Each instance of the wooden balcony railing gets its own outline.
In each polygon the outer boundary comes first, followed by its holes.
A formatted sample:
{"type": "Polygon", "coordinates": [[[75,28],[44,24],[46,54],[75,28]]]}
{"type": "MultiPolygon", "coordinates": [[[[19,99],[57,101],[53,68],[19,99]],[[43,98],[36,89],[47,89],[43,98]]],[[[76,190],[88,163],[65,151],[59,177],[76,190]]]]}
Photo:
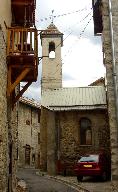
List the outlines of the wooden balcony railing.
{"type": "Polygon", "coordinates": [[[33,54],[35,58],[36,56],[37,58],[38,53],[38,49],[37,34],[37,30],[34,28],[18,28],[14,27],[16,28],[8,28],[7,49],[7,56],[14,55],[24,54],[28,55],[33,54]]]}
{"type": "Polygon", "coordinates": [[[15,99],[14,99],[13,103],[17,102],[17,101],[31,84],[31,83],[36,81],[37,80],[38,72],[38,43],[37,36],[38,38],[37,31],[35,28],[17,28],[13,27],[15,28],[8,28],[7,48],[7,55],[8,75],[8,79],[7,96],[9,96],[13,98],[12,96],[15,91],[16,86],[21,82],[26,82],[26,84],[16,97],[14,96],[15,99]]]}

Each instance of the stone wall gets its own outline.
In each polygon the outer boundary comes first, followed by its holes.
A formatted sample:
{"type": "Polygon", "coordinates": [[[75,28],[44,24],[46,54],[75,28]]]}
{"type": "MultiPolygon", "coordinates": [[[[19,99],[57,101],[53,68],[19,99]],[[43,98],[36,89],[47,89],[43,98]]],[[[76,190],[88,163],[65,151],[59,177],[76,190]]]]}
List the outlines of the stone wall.
{"type": "Polygon", "coordinates": [[[76,161],[78,157],[87,153],[91,153],[99,151],[104,149],[110,152],[110,145],[109,132],[109,128],[107,122],[108,122],[108,118],[106,112],[104,111],[94,110],[96,111],[91,110],[93,111],[77,111],[65,112],[57,113],[58,121],[58,129],[60,133],[59,134],[60,139],[59,137],[60,142],[59,147],[59,153],[60,155],[59,160],[63,163],[71,165],[73,165],[75,161],[76,161]],[[79,122],[81,118],[83,118],[84,117],[89,118],[92,124],[92,145],[81,145],[80,142],[80,126],[79,122]]]}
{"type": "Polygon", "coordinates": [[[7,180],[8,172],[7,168],[8,164],[8,134],[7,117],[7,103],[6,94],[7,78],[7,74],[6,57],[6,42],[5,42],[2,29],[0,29],[0,64],[0,192],[6,192],[7,190],[7,180]]]}
{"type": "Polygon", "coordinates": [[[47,169],[47,124],[48,114],[48,110],[42,107],[41,108],[41,112],[40,127],[40,168],[44,171],[48,170],[47,169]]]}
{"type": "Polygon", "coordinates": [[[49,37],[43,38],[42,39],[42,55],[44,56],[42,62],[42,91],[46,89],[51,89],[58,88],[62,87],[62,71],[61,54],[61,37],[53,37],[53,35],[52,34],[52,38],[47,38],[49,37]],[[55,44],[55,48],[56,46],[55,53],[55,58],[51,59],[50,57],[49,59],[49,43],[53,41],[55,44]]]}
{"type": "Polygon", "coordinates": [[[1,0],[0,5],[0,192],[6,192],[8,188],[8,164],[9,160],[8,147],[8,129],[7,110],[7,99],[6,95],[7,81],[7,73],[6,54],[6,28],[4,22],[9,26],[10,26],[11,20],[11,16],[10,2],[9,0],[5,0],[2,2],[1,0]]]}
{"type": "Polygon", "coordinates": [[[24,167],[26,166],[25,157],[25,153],[26,145],[29,146],[30,146],[30,165],[28,166],[34,166],[37,168],[39,165],[40,148],[40,144],[38,140],[38,134],[40,134],[39,109],[27,104],[21,102],[19,103],[18,120],[18,151],[19,157],[18,164],[20,167],[24,167]]]}
{"type": "Polygon", "coordinates": [[[16,178],[17,164],[18,154],[17,156],[18,142],[18,123],[17,119],[18,107],[16,104],[12,110],[12,108],[11,104],[10,106],[9,104],[9,100],[8,102],[8,109],[7,107],[8,113],[8,117],[7,115],[8,119],[8,145],[9,161],[8,169],[9,175],[8,174],[9,178],[8,176],[9,182],[9,191],[11,191],[15,192],[16,190],[16,186],[17,182],[16,178]]]}
{"type": "Polygon", "coordinates": [[[113,70],[113,62],[112,53],[111,34],[110,24],[109,11],[109,7],[108,0],[102,0],[103,4],[103,10],[102,14],[103,16],[103,32],[102,37],[103,41],[104,59],[104,63],[106,67],[107,88],[108,108],[109,119],[110,129],[111,149],[111,158],[112,164],[111,162],[112,168],[112,179],[118,179],[118,135],[118,122],[116,122],[116,109],[115,104],[116,106],[116,101],[114,89],[115,84],[114,83],[114,76],[116,79],[117,85],[118,83],[118,39],[118,1],[116,0],[111,0],[112,12],[113,32],[113,36],[115,55],[115,63],[116,65],[114,73],[113,70]]]}
{"type": "Polygon", "coordinates": [[[62,174],[64,170],[64,165],[66,168],[66,173],[68,174],[72,174],[73,172],[73,166],[78,157],[84,154],[93,152],[97,152],[103,149],[109,153],[110,153],[110,141],[109,132],[108,119],[107,112],[106,110],[102,110],[80,111],[73,111],[55,112],[51,112],[50,111],[51,115],[49,115],[49,111],[43,108],[42,107],[41,128],[41,158],[42,168],[43,170],[47,170],[49,174],[54,174],[54,170],[53,172],[50,171],[52,166],[54,167],[53,163],[55,162],[55,171],[62,174]],[[91,119],[90,120],[92,124],[92,145],[80,145],[80,127],[79,122],[82,117],[87,117],[85,118],[91,119]],[[56,147],[55,144],[55,139],[56,141],[56,147]],[[55,118],[55,123],[54,121],[55,118]]]}

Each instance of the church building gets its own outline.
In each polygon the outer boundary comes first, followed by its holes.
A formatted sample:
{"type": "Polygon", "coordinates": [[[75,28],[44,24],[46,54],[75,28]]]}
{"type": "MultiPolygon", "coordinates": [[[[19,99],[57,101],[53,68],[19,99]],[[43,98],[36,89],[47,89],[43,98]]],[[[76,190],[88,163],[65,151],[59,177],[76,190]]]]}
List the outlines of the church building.
{"type": "Polygon", "coordinates": [[[65,170],[67,175],[73,174],[73,166],[78,157],[87,153],[91,153],[98,152],[104,150],[110,153],[110,147],[109,130],[107,109],[106,90],[104,85],[81,87],[72,87],[68,88],[62,87],[62,73],[61,52],[61,48],[63,45],[63,35],[52,22],[48,28],[44,31],[40,35],[42,47],[42,54],[43,58],[42,63],[42,85],[41,108],[40,131],[40,151],[40,162],[41,169],[47,171],[50,175],[59,174],[64,174],[65,170]]]}

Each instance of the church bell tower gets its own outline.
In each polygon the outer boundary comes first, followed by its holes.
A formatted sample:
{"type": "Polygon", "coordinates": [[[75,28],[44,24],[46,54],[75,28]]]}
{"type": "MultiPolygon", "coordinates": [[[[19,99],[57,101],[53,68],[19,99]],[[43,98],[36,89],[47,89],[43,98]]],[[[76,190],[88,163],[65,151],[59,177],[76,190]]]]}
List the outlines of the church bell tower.
{"type": "Polygon", "coordinates": [[[63,45],[63,33],[61,33],[53,23],[53,21],[48,27],[47,29],[42,32],[40,36],[41,40],[42,50],[42,73],[41,88],[42,92],[47,89],[51,89],[60,88],[62,87],[62,70],[61,53],[61,48],[63,45]]]}

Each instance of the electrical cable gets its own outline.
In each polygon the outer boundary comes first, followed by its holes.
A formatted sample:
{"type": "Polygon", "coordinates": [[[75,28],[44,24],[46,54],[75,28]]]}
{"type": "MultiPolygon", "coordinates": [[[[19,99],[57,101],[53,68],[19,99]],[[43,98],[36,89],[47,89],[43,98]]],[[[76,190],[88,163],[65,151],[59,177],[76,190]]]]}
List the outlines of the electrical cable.
{"type": "MultiPolygon", "coordinates": [[[[92,16],[89,21],[87,23],[83,30],[81,32],[78,38],[79,41],[80,39],[84,33],[87,27],[92,19],[92,16]]],[[[58,71],[60,69],[58,69],[51,75],[55,75],[58,71]]],[[[63,59],[62,61],[62,65],[64,65],[63,59]]],[[[58,62],[57,67],[59,64],[58,62]]],[[[76,42],[77,42],[77,41],[76,40],[76,42]]],[[[67,57],[67,54],[66,55],[67,57]]]]}
{"type": "MultiPolygon", "coordinates": [[[[72,26],[73,28],[73,26],[78,24],[85,20],[92,12],[93,11],[90,12],[83,18],[78,22],[72,26]]],[[[72,34],[73,30],[64,38],[63,42],[72,34]]],[[[56,46],[55,50],[59,47],[61,43],[60,43],[56,46]]],[[[41,62],[40,60],[39,65],[41,62]]],[[[65,32],[68,30],[64,31],[65,32]]],[[[91,9],[92,9],[92,8],[91,7],[91,9]]]]}
{"type": "MultiPolygon", "coordinates": [[[[57,18],[70,15],[73,14],[79,13],[80,12],[85,11],[89,8],[86,7],[85,8],[74,11],[70,12],[57,15],[54,15],[53,17],[56,18],[57,18]]],[[[48,15],[50,16],[40,19],[41,22],[46,21],[49,19],[50,19],[51,21],[52,17],[52,15],[48,15]]],[[[37,19],[36,22],[39,22],[37,19]]]]}
{"type": "MultiPolygon", "coordinates": [[[[81,32],[78,38],[78,40],[81,38],[84,33],[92,18],[93,17],[91,17],[81,32]]],[[[80,23],[86,19],[86,17],[87,19],[90,14],[91,16],[91,12],[93,11],[90,12],[82,19],[78,22],[77,21],[76,25],[80,23]]],[[[73,30],[64,38],[63,42],[72,34],[73,30]]],[[[51,75],[55,75],[58,71],[60,69],[58,69],[51,75]]],[[[70,48],[69,50],[64,57],[66,57],[70,51],[70,48]]],[[[56,50],[59,46],[61,43],[57,45],[55,49],[56,50]]],[[[64,64],[64,63],[62,59],[61,58],[62,62],[62,67],[64,64]]],[[[60,63],[57,63],[56,66],[57,67],[60,63]]],[[[39,63],[40,64],[42,61],[39,62],[39,63]]]]}

